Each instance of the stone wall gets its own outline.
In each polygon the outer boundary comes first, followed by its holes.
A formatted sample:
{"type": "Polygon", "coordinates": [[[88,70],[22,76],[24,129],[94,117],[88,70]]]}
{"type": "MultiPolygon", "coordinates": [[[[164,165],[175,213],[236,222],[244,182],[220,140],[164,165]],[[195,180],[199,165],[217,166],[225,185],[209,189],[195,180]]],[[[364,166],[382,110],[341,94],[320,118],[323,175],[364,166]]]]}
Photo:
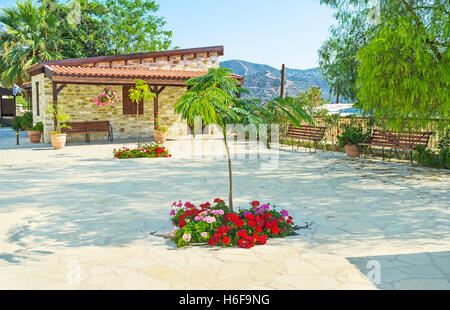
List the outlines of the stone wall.
{"type": "MultiPolygon", "coordinates": [[[[122,86],[112,86],[120,97],[119,102],[102,107],[96,105],[92,100],[101,93],[103,88],[110,85],[90,85],[68,84],[58,95],[58,104],[63,106],[65,112],[71,116],[71,122],[84,121],[107,120],[112,125],[114,139],[129,139],[136,138],[137,126],[136,115],[123,115],[122,86]]],[[[205,52],[194,55],[159,57],[155,59],[144,59],[140,62],[131,61],[113,62],[111,66],[132,67],[142,67],[181,70],[196,70],[205,71],[209,68],[219,68],[218,53],[210,53],[209,57],[205,52]]],[[[50,134],[54,129],[52,116],[46,111],[49,106],[53,104],[52,83],[43,73],[32,77],[32,92],[33,118],[35,122],[42,121],[44,126],[44,143],[50,143],[50,134]],[[39,82],[39,100],[40,116],[37,115],[36,102],[36,86],[35,82],[39,82]]],[[[159,97],[160,123],[169,128],[168,137],[186,134],[186,123],[181,121],[179,115],[174,115],[174,104],[186,91],[186,87],[166,87],[159,97]]],[[[154,105],[152,100],[144,102],[144,114],[139,115],[140,133],[141,137],[144,141],[153,136],[154,121],[154,105]]],[[[84,141],[85,136],[81,134],[67,136],[67,142],[84,141]]],[[[91,141],[100,140],[106,141],[107,134],[90,134],[91,141]]],[[[95,65],[102,66],[102,62],[95,65]]]]}
{"type": "MultiPolygon", "coordinates": [[[[179,70],[202,71],[207,71],[208,68],[219,68],[219,55],[215,52],[210,53],[202,53],[170,56],[142,59],[142,61],[136,59],[125,61],[113,61],[111,64],[112,67],[137,67],[142,68],[165,69],[179,70]]],[[[109,67],[109,62],[107,62],[94,64],[98,67],[109,67]]]]}

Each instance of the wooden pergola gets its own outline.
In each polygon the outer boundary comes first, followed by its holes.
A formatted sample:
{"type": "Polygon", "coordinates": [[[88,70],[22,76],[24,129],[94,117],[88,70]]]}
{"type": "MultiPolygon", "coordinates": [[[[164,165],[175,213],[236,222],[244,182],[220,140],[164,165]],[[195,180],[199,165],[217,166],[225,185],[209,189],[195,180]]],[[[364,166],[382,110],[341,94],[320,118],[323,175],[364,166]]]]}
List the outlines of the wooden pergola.
{"type": "MultiPolygon", "coordinates": [[[[154,108],[155,118],[159,108],[159,96],[168,86],[186,87],[185,82],[191,78],[201,76],[208,71],[190,70],[158,69],[146,64],[154,64],[156,60],[162,58],[168,61],[173,57],[177,57],[182,60],[185,57],[195,57],[200,56],[207,57],[212,53],[219,55],[223,55],[223,46],[214,46],[212,47],[188,49],[134,54],[105,56],[72,59],[41,62],[32,66],[27,70],[30,76],[32,76],[43,73],[52,83],[53,106],[58,105],[58,94],[69,84],[104,85],[135,85],[135,79],[142,79],[148,84],[155,95],[154,100],[154,108]]],[[[239,76],[233,76],[243,85],[243,78],[239,76]]]]}

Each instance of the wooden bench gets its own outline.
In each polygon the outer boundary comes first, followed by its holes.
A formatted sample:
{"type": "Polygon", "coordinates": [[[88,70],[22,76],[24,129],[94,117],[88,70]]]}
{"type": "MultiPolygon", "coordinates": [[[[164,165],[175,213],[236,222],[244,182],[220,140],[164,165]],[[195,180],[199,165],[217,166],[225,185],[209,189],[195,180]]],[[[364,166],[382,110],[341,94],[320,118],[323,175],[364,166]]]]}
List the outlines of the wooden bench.
{"type": "Polygon", "coordinates": [[[398,155],[397,149],[402,149],[410,151],[411,164],[413,164],[413,151],[419,146],[427,147],[429,139],[433,132],[423,132],[405,133],[389,131],[385,131],[377,129],[373,129],[373,134],[368,143],[359,143],[358,146],[367,146],[373,157],[374,155],[371,147],[382,147],[382,156],[384,161],[384,148],[391,148],[390,152],[391,154],[394,149],[398,155]]]}
{"type": "MultiPolygon", "coordinates": [[[[317,146],[323,138],[325,133],[326,127],[316,127],[307,125],[303,125],[300,127],[293,126],[292,124],[289,124],[286,129],[286,133],[279,138],[287,139],[291,139],[291,144],[293,149],[293,139],[300,141],[300,140],[311,141],[314,143],[315,151],[317,150],[317,146]]],[[[298,150],[298,143],[297,148],[298,150]]]]}
{"type": "Polygon", "coordinates": [[[86,142],[90,143],[90,133],[108,133],[108,141],[113,141],[113,133],[109,121],[87,121],[85,122],[68,122],[65,124],[71,128],[63,128],[63,132],[69,135],[76,134],[86,134],[86,142]]]}

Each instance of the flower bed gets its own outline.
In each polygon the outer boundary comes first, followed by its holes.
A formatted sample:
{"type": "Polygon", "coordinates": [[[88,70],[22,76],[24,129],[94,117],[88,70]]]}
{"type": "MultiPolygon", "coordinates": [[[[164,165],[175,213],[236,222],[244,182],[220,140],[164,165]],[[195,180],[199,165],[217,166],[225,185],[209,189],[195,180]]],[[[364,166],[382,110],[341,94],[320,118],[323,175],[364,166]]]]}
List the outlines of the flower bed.
{"type": "Polygon", "coordinates": [[[123,147],[117,150],[115,148],[113,151],[114,157],[119,159],[140,158],[154,158],[167,157],[171,157],[171,155],[165,147],[155,143],[148,144],[132,149],[126,148],[128,147],[123,147]]]}
{"type": "Polygon", "coordinates": [[[261,245],[265,244],[268,238],[282,238],[291,234],[295,228],[293,220],[286,210],[277,211],[275,207],[268,204],[261,204],[257,201],[253,201],[250,208],[241,210],[237,213],[231,212],[222,199],[216,198],[213,206],[208,202],[202,204],[198,207],[189,202],[185,202],[184,204],[180,201],[173,203],[171,212],[173,228],[170,235],[172,240],[180,247],[186,246],[190,244],[207,243],[212,246],[222,246],[227,247],[238,246],[242,248],[250,248],[256,245],[261,245]]]}

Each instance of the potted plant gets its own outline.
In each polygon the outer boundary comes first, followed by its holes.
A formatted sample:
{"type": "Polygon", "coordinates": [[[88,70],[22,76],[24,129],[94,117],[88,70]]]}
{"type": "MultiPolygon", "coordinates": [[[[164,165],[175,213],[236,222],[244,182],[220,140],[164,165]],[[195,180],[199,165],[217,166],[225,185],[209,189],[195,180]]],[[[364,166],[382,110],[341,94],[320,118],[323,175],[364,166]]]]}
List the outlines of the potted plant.
{"type": "Polygon", "coordinates": [[[166,139],[166,134],[168,130],[169,129],[165,126],[161,126],[159,120],[159,114],[160,113],[156,112],[155,124],[154,137],[155,141],[159,144],[161,144],[165,143],[166,139]]]}
{"type": "Polygon", "coordinates": [[[42,133],[43,131],[43,126],[42,122],[38,122],[32,127],[28,128],[27,132],[29,137],[30,143],[35,144],[40,142],[42,133]]]}
{"type": "Polygon", "coordinates": [[[50,133],[52,145],[54,149],[61,149],[65,147],[66,139],[66,134],[62,131],[66,128],[72,128],[66,125],[66,121],[70,120],[70,116],[63,112],[63,105],[50,105],[47,111],[56,119],[56,126],[55,131],[50,133]]]}
{"type": "Polygon", "coordinates": [[[370,136],[370,130],[365,131],[361,126],[355,126],[353,122],[350,125],[346,124],[342,132],[339,129],[337,137],[340,147],[344,147],[346,152],[347,156],[352,157],[358,157],[359,154],[358,143],[362,143],[366,141],[370,136]]]}

